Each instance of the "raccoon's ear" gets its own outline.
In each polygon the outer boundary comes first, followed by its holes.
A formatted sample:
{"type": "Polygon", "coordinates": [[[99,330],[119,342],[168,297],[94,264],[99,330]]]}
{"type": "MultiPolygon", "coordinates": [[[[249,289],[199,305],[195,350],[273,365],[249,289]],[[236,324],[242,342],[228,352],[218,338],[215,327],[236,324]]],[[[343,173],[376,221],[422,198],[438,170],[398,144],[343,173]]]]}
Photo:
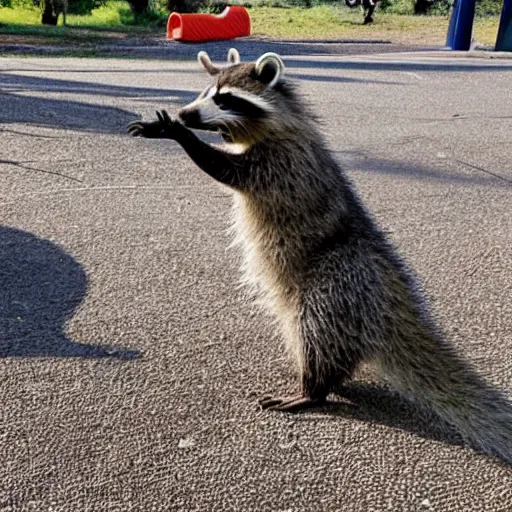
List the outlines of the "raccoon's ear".
{"type": "Polygon", "coordinates": [[[200,51],[197,56],[199,62],[209,74],[213,76],[219,73],[220,69],[213,65],[210,58],[206,52],[204,51],[200,51]]]}
{"type": "Polygon", "coordinates": [[[272,87],[277,83],[284,73],[284,64],[280,56],[275,53],[269,52],[261,56],[255,63],[255,72],[258,79],[272,87]]]}
{"type": "Polygon", "coordinates": [[[235,65],[240,63],[241,61],[240,55],[237,49],[235,48],[231,48],[230,50],[229,48],[228,56],[227,60],[230,65],[235,65]]]}

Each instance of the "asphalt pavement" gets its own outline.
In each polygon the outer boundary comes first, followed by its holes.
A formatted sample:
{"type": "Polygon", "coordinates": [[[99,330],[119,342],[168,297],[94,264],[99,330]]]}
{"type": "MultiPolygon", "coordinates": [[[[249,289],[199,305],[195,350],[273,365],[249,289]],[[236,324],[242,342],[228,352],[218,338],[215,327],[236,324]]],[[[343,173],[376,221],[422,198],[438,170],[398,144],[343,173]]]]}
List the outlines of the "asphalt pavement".
{"type": "MultiPolygon", "coordinates": [[[[296,415],[260,411],[258,396],[296,391],[297,381],[268,319],[254,308],[238,286],[239,256],[228,247],[230,195],[195,167],[175,142],[129,138],[124,127],[135,118],[151,119],[158,108],[174,112],[195,97],[209,78],[193,60],[37,58],[0,58],[0,512],[196,511],[505,512],[512,510],[512,468],[463,446],[458,438],[401,400],[380,381],[371,367],[361,369],[351,389],[357,408],[339,403],[296,415]]],[[[512,60],[456,56],[446,52],[381,54],[377,44],[372,55],[287,54],[285,65],[321,119],[328,142],[368,206],[422,278],[445,334],[491,383],[512,395],[512,60]]],[[[214,56],[224,58],[225,45],[214,56]]]]}

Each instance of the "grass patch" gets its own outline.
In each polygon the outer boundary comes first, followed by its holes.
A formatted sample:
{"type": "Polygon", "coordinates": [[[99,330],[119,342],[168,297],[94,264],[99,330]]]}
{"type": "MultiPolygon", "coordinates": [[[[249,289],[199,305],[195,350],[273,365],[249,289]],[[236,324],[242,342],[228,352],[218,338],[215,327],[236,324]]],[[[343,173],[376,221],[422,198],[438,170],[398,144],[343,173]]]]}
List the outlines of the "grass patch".
{"type": "MultiPolygon", "coordinates": [[[[124,2],[112,2],[108,4],[92,10],[91,14],[87,15],[80,15],[68,14],[67,19],[68,26],[73,27],[89,27],[93,26],[97,28],[104,27],[112,28],[121,26],[125,20],[129,18],[131,14],[129,6],[124,2]]],[[[59,23],[62,24],[62,17],[59,18],[59,23]]]]}
{"type": "MultiPolygon", "coordinates": [[[[365,26],[361,24],[363,17],[360,9],[350,9],[339,6],[321,4],[308,9],[300,7],[281,7],[255,6],[250,9],[253,34],[276,38],[303,39],[333,39],[388,40],[395,43],[440,46],[444,45],[448,23],[448,16],[417,16],[388,12],[376,11],[374,24],[365,26]]],[[[112,40],[130,36],[148,36],[157,35],[164,36],[167,13],[159,9],[143,19],[135,20],[126,1],[112,0],[105,5],[94,10],[88,15],[77,15],[69,14],[67,18],[67,27],[62,27],[62,17],[58,18],[60,25],[56,27],[40,25],[40,10],[36,8],[18,7],[14,9],[0,7],[0,34],[7,34],[37,38],[48,38],[63,43],[78,43],[96,42],[100,39],[112,40]]],[[[477,42],[488,45],[494,45],[499,20],[498,16],[488,16],[475,19],[474,38],[477,42]]],[[[406,10],[410,0],[403,0],[394,4],[397,10],[406,10]]]]}
{"type": "MultiPolygon", "coordinates": [[[[96,43],[102,40],[115,40],[130,36],[137,36],[154,35],[156,30],[164,30],[156,27],[164,25],[161,15],[151,21],[136,25],[128,3],[124,1],[112,1],[105,5],[93,10],[90,15],[83,15],[67,14],[67,26],[62,26],[62,16],[59,17],[59,24],[55,26],[41,25],[41,11],[36,8],[17,7],[13,9],[0,7],[0,34],[23,37],[27,42],[33,44],[43,37],[47,44],[79,44],[96,43]]],[[[4,36],[3,41],[7,41],[4,36]]]]}
{"type": "MultiPolygon", "coordinates": [[[[363,17],[360,10],[324,5],[320,5],[309,9],[297,7],[287,8],[257,7],[250,10],[253,34],[279,38],[304,39],[348,39],[367,40],[376,39],[389,40],[396,43],[444,46],[449,20],[449,16],[421,16],[387,13],[376,11],[374,24],[362,25],[363,17]]],[[[499,21],[498,17],[476,18],[474,36],[476,41],[489,45],[494,45],[499,21]]]]}
{"type": "Polygon", "coordinates": [[[40,24],[41,18],[41,12],[37,9],[30,9],[22,7],[13,8],[7,7],[0,7],[0,24],[31,25],[35,25],[40,24]]]}
{"type": "Polygon", "coordinates": [[[346,9],[332,6],[320,5],[310,9],[298,8],[274,8],[264,7],[251,9],[253,33],[272,37],[313,39],[320,38],[375,39],[389,39],[396,35],[405,35],[418,34],[417,42],[429,44],[434,40],[438,40],[441,33],[447,34],[448,18],[439,16],[422,17],[383,13],[377,11],[374,17],[376,21],[371,25],[362,25],[363,17],[361,12],[357,9],[346,9]],[[427,35],[428,42],[424,40],[427,35]]]}
{"type": "MultiPolygon", "coordinates": [[[[18,6],[14,8],[0,7],[0,29],[5,32],[11,25],[13,32],[27,33],[30,26],[57,36],[60,28],[82,28],[100,31],[104,30],[124,32],[149,32],[152,27],[165,26],[168,14],[160,10],[155,10],[142,17],[136,19],[126,1],[112,0],[104,5],[92,10],[90,14],[81,15],[73,14],[67,14],[67,27],[63,27],[63,17],[59,15],[58,26],[41,25],[41,10],[35,7],[18,6]]],[[[40,34],[36,30],[35,34],[40,34]]]]}
{"type": "Polygon", "coordinates": [[[480,43],[494,47],[496,41],[500,17],[497,14],[496,16],[478,17],[475,19],[473,36],[474,40],[480,43]]]}

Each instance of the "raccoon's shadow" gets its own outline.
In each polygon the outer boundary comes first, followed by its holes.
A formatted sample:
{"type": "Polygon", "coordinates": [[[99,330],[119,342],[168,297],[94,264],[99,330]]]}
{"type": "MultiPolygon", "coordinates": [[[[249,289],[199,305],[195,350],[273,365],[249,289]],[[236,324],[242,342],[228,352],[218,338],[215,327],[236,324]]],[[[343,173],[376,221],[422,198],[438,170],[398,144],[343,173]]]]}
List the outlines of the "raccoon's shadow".
{"type": "Polygon", "coordinates": [[[368,423],[374,423],[409,432],[422,438],[457,446],[464,446],[463,439],[450,425],[433,413],[406,399],[397,393],[383,386],[353,381],[336,390],[334,395],[338,400],[329,401],[318,410],[323,414],[335,416],[341,416],[368,423]]]}

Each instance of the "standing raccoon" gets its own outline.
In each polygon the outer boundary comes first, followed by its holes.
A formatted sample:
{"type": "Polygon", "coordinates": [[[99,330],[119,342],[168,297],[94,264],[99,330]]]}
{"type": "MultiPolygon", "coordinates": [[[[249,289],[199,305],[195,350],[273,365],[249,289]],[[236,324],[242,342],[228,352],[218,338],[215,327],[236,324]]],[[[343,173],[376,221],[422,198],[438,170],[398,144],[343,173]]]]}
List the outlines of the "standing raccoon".
{"type": "Polygon", "coordinates": [[[373,361],[394,386],[453,425],[476,448],[512,464],[512,407],[503,394],[487,385],[445,340],[430,317],[421,291],[412,273],[362,204],[346,176],[329,152],[312,116],[299,98],[292,83],[284,77],[284,65],[278,54],[266,53],[254,63],[240,63],[238,52],[232,48],[228,55],[228,66],[222,69],[214,66],[205,52],[199,52],[198,59],[215,81],[197,99],[179,111],[179,120],[172,120],[165,111],[157,113],[157,122],[132,122],[128,131],[135,136],[172,139],[178,142],[202,170],[233,191],[236,232],[244,253],[244,269],[247,282],[253,286],[278,322],[300,375],[300,393],[286,398],[265,398],[260,401],[262,408],[291,411],[324,403],[328,394],[352,377],[358,365],[365,361],[373,361]],[[190,129],[219,131],[226,143],[226,148],[218,148],[201,141],[190,129]]]}

